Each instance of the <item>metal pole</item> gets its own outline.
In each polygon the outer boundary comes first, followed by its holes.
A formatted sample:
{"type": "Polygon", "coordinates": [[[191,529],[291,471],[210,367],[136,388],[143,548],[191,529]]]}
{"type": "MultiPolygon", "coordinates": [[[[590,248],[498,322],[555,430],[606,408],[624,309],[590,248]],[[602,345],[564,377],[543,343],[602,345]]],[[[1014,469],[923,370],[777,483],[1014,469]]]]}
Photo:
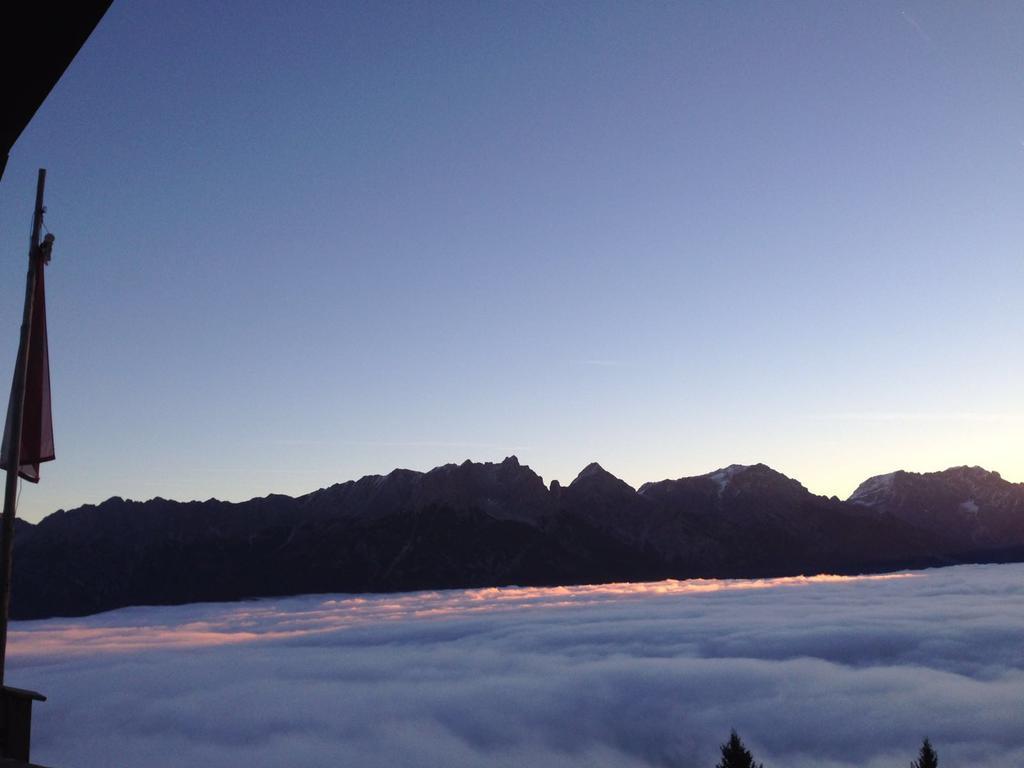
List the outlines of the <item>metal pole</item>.
{"type": "Polygon", "coordinates": [[[11,394],[12,407],[8,416],[11,420],[8,447],[8,461],[2,518],[2,538],[0,542],[0,687],[4,684],[6,653],[11,586],[14,527],[21,448],[21,437],[23,420],[28,351],[31,331],[37,270],[41,267],[39,263],[39,241],[44,210],[43,201],[46,173],[45,169],[39,169],[35,207],[29,253],[29,267],[27,277],[24,310],[11,394]]]}

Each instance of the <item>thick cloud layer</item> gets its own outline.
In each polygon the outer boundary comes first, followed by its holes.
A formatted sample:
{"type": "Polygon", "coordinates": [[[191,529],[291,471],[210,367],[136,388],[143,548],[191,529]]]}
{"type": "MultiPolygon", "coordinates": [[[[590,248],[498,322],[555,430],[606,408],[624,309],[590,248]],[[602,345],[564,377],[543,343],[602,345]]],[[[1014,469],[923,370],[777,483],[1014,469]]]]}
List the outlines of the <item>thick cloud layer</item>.
{"type": "Polygon", "coordinates": [[[937,745],[944,767],[1024,765],[1024,565],[961,567],[882,577],[679,582],[601,587],[483,590],[358,597],[322,596],[168,608],[131,608],[85,619],[16,623],[11,637],[9,683],[47,693],[51,700],[36,706],[33,759],[58,766],[362,766],[714,766],[719,745],[734,726],[766,767],[907,766],[925,734],[937,745]]]}

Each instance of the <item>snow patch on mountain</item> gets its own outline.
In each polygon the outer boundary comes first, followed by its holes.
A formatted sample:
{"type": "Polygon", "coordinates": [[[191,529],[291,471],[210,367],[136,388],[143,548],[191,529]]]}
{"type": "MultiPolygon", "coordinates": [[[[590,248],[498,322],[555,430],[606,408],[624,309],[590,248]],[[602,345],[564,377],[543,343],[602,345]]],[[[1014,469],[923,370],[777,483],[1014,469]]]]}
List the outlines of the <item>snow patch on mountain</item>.
{"type": "Polygon", "coordinates": [[[851,503],[867,506],[874,506],[882,502],[891,490],[898,472],[893,472],[872,477],[861,484],[847,500],[851,503]]]}
{"type": "Polygon", "coordinates": [[[733,464],[715,471],[709,474],[708,478],[714,482],[718,488],[718,494],[720,498],[724,491],[731,481],[739,474],[749,468],[747,465],[733,464]]]}
{"type": "Polygon", "coordinates": [[[969,499],[963,502],[959,505],[959,510],[970,515],[977,516],[979,509],[977,502],[973,499],[969,499]]]}

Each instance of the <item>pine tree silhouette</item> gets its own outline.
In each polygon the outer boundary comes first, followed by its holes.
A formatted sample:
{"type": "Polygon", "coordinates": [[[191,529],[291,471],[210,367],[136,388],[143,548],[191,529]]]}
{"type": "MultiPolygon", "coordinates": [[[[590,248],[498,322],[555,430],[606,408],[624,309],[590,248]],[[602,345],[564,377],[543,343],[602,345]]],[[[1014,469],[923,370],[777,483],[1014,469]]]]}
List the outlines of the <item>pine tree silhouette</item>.
{"type": "Polygon", "coordinates": [[[722,757],[716,768],[763,768],[763,764],[755,762],[750,751],[746,749],[735,730],[731,730],[730,740],[720,746],[722,757]]]}
{"type": "Polygon", "coordinates": [[[938,764],[938,759],[937,754],[932,747],[928,738],[925,738],[921,747],[918,759],[911,763],[911,768],[937,768],[938,764]]]}

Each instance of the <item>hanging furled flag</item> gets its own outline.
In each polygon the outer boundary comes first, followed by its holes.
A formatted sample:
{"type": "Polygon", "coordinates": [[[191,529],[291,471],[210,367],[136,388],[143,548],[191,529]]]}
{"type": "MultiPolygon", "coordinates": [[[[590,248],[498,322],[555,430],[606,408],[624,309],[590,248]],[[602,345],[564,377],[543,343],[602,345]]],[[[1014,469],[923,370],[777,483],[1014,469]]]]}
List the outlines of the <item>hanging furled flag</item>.
{"type": "Polygon", "coordinates": [[[6,474],[2,517],[0,521],[0,712],[7,712],[7,722],[0,732],[0,757],[16,757],[28,764],[30,731],[29,710],[32,700],[45,700],[38,694],[17,690],[4,685],[13,565],[13,550],[19,477],[38,483],[40,463],[54,459],[46,315],[44,270],[51,258],[54,237],[49,233],[40,241],[45,208],[43,204],[46,170],[39,169],[22,322],[4,435],[0,450],[0,463],[6,474]],[[12,725],[11,712],[20,712],[24,727],[12,725]]]}
{"type": "MultiPolygon", "coordinates": [[[[40,464],[55,459],[51,405],[45,298],[44,266],[49,262],[54,237],[48,234],[38,248],[30,335],[25,366],[25,383],[18,474],[21,478],[37,483],[40,478],[40,464]]],[[[15,400],[18,387],[12,387],[0,456],[0,469],[7,470],[13,442],[14,415],[18,405],[15,400]]]]}

